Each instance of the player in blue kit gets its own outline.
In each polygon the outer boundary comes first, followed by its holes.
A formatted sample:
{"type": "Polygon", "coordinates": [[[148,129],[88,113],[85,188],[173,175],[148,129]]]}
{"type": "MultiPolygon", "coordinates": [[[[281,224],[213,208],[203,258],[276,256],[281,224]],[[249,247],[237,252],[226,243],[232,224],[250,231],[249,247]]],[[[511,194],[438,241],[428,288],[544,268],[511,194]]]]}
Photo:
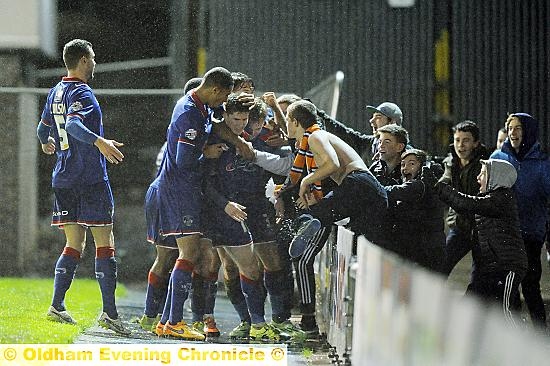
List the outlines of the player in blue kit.
{"type": "Polygon", "coordinates": [[[52,174],[52,185],[55,197],[52,221],[52,226],[63,228],[66,239],[66,245],[56,264],[55,271],[53,300],[46,316],[51,320],[72,324],[76,323],[65,307],[64,299],[74,277],[85,243],[87,228],[90,228],[96,246],[95,273],[100,286],[103,303],[103,311],[98,320],[99,325],[123,335],[127,335],[131,332],[125,328],[118,316],[115,300],[117,265],[114,255],[113,219],[114,203],[106,168],[106,161],[115,164],[121,163],[124,157],[118,148],[124,144],[103,138],[103,129],[101,109],[92,90],[87,83],[92,80],[95,66],[95,54],[89,41],[75,39],[64,45],[63,57],[68,73],[57,85],[50,90],[36,133],[42,145],[43,152],[50,155],[56,153],[57,161],[52,174]]]}
{"type": "MultiPolygon", "coordinates": [[[[147,288],[145,300],[144,314],[138,321],[142,329],[154,332],[156,326],[160,319],[164,307],[169,279],[170,271],[178,256],[177,245],[174,235],[161,238],[161,242],[155,243],[156,254],[156,258],[149,271],[147,279],[147,288]]],[[[193,89],[199,86],[203,78],[193,78],[188,80],[184,87],[184,95],[193,89]]],[[[167,145],[166,141],[158,152],[155,167],[157,176],[160,169],[167,145]]]]}
{"type": "MultiPolygon", "coordinates": [[[[283,269],[275,237],[275,220],[273,207],[265,197],[264,188],[267,179],[266,172],[258,166],[240,156],[237,148],[228,142],[228,148],[213,165],[210,176],[206,180],[206,195],[211,203],[204,214],[210,219],[205,221],[205,228],[214,245],[222,248],[237,264],[240,275],[240,281],[251,323],[245,324],[241,323],[242,333],[241,338],[275,341],[301,336],[287,324],[280,324],[288,319],[284,314],[286,309],[285,296],[286,273],[283,269]],[[271,299],[273,323],[265,323],[263,287],[263,282],[271,299]],[[258,260],[262,262],[262,270],[258,264],[258,260]]],[[[225,105],[224,118],[225,122],[235,134],[241,135],[248,121],[249,108],[238,101],[238,95],[232,93],[225,105]]],[[[236,308],[242,320],[243,316],[236,308]]]]}
{"type": "Polygon", "coordinates": [[[252,156],[253,152],[243,139],[239,139],[222,123],[212,124],[211,116],[213,107],[217,107],[226,100],[233,87],[233,80],[228,70],[218,67],[208,71],[204,76],[200,86],[188,93],[177,102],[172,115],[172,119],[167,131],[167,146],[158,176],[151,184],[146,194],[145,207],[147,226],[147,240],[158,244],[165,236],[175,236],[179,253],[169,281],[167,296],[162,317],[156,327],[156,334],[192,340],[204,340],[204,335],[194,330],[183,321],[183,304],[187,298],[191,286],[193,270],[202,246],[201,241],[201,185],[202,177],[200,164],[208,137],[213,129],[224,138],[238,145],[245,156],[252,156]]]}

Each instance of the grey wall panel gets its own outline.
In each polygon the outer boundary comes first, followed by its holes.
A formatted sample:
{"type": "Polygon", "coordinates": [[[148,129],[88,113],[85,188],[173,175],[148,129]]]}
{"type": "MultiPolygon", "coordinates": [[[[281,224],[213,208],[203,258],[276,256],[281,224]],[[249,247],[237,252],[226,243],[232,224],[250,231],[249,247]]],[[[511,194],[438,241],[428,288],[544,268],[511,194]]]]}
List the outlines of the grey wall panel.
{"type": "Polygon", "coordinates": [[[432,118],[432,45],[433,41],[432,10],[431,2],[419,2],[415,7],[407,9],[391,9],[385,0],[364,1],[360,0],[333,1],[323,0],[290,1],[282,0],[275,3],[263,0],[251,1],[210,1],[210,43],[208,47],[208,66],[223,65],[233,70],[243,71],[254,78],[259,90],[276,90],[303,93],[330,74],[342,69],[345,74],[345,78],[339,106],[338,119],[355,128],[370,133],[369,118],[364,108],[366,104],[377,104],[387,100],[394,101],[402,107],[407,128],[415,144],[422,147],[428,144],[429,137],[425,131],[432,118]],[[247,16],[238,16],[239,11],[247,16]]]}
{"type": "MultiPolygon", "coordinates": [[[[265,0],[211,1],[210,5],[210,42],[207,49],[208,66],[220,65],[247,73],[255,79],[259,90],[273,90],[303,93],[330,74],[342,69],[345,75],[338,115],[339,120],[359,130],[370,132],[369,118],[364,109],[365,104],[377,104],[388,99],[400,105],[404,113],[404,124],[416,146],[430,150],[435,149],[434,130],[434,1],[418,0],[413,8],[391,9],[385,0],[305,0],[301,1],[281,0],[275,3],[265,0]]],[[[496,132],[506,118],[506,112],[520,110],[530,112],[541,121],[541,134],[544,144],[548,145],[549,134],[547,124],[550,68],[548,0],[518,0],[449,0],[452,5],[451,26],[452,82],[451,87],[453,122],[471,118],[481,125],[483,141],[489,145],[494,144],[496,132]]]]}
{"type": "Polygon", "coordinates": [[[479,123],[482,129],[482,139],[490,145],[494,144],[497,130],[503,126],[507,112],[522,111],[530,113],[540,121],[541,140],[545,146],[549,146],[548,135],[549,59],[549,48],[548,29],[550,22],[548,11],[549,4],[546,0],[529,1],[513,0],[490,0],[481,2],[473,0],[454,0],[453,5],[453,72],[455,76],[453,90],[454,113],[457,120],[469,118],[479,123]]]}

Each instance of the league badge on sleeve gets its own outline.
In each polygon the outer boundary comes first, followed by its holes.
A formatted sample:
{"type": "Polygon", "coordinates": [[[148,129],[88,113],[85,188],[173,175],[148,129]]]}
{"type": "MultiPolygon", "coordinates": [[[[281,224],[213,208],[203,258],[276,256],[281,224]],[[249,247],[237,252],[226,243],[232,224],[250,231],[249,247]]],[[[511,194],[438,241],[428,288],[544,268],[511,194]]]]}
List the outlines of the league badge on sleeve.
{"type": "Polygon", "coordinates": [[[197,136],[197,131],[194,129],[187,129],[189,130],[185,131],[185,137],[190,140],[195,140],[197,136]]]}
{"type": "Polygon", "coordinates": [[[81,102],[79,101],[75,101],[70,107],[70,111],[71,109],[74,113],[75,112],[79,111],[83,109],[83,106],[81,102]]]}

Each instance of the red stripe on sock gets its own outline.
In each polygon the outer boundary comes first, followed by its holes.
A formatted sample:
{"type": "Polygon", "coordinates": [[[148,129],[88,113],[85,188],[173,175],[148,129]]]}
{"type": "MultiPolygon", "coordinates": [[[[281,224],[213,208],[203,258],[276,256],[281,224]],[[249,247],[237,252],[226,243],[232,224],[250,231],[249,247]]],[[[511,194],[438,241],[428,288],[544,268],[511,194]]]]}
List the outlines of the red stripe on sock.
{"type": "Polygon", "coordinates": [[[69,247],[65,247],[62,254],[65,255],[72,257],[78,260],[79,260],[81,256],[79,251],[73,248],[69,247]]]}
{"type": "Polygon", "coordinates": [[[194,266],[195,265],[191,262],[184,259],[177,259],[175,264],[174,269],[176,269],[188,272],[193,272],[194,266]]]}
{"type": "Polygon", "coordinates": [[[258,281],[253,280],[248,278],[242,274],[240,274],[240,279],[250,284],[254,284],[258,281]]]}
{"type": "Polygon", "coordinates": [[[107,258],[114,257],[115,249],[111,247],[98,247],[100,248],[96,248],[96,258],[107,258]]]}
{"type": "Polygon", "coordinates": [[[148,283],[157,288],[164,286],[165,282],[166,282],[165,279],[162,278],[153,272],[151,271],[149,271],[148,276],[148,283]]]}

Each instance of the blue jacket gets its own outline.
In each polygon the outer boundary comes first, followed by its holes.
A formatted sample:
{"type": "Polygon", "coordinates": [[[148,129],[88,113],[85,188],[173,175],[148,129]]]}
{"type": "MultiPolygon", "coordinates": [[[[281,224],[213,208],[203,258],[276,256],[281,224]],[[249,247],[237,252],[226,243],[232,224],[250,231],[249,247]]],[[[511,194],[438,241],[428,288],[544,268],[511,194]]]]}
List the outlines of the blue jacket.
{"type": "Polygon", "coordinates": [[[522,124],[523,136],[519,154],[512,148],[509,139],[506,139],[501,149],[494,152],[490,158],[507,160],[516,168],[518,175],[517,180],[513,188],[517,201],[521,226],[521,232],[524,240],[543,242],[545,236],[548,217],[548,201],[550,197],[550,161],[545,153],[541,151],[541,146],[538,140],[538,122],[528,114],[518,113],[513,115],[517,116],[522,124]]]}

